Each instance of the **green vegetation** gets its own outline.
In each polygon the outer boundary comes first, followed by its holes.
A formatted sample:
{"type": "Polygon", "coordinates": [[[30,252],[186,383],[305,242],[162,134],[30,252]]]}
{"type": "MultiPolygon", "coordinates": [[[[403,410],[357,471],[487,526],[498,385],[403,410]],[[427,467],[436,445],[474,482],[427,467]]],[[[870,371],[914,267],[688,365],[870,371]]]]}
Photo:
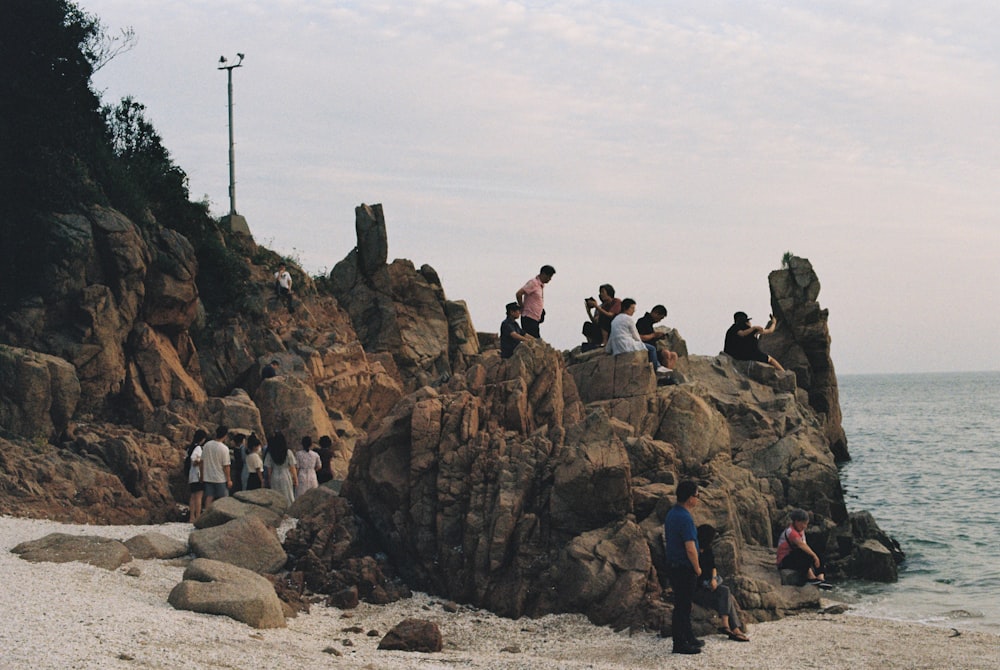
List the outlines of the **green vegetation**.
{"type": "Polygon", "coordinates": [[[787,251],[783,254],[781,265],[782,269],[789,269],[791,260],[794,256],[793,252],[787,251]]]}
{"type": "Polygon", "coordinates": [[[69,0],[4,0],[4,20],[0,22],[0,260],[7,275],[19,281],[0,282],[0,309],[14,307],[23,297],[44,293],[47,265],[61,262],[60,250],[50,245],[50,213],[84,212],[92,204],[111,206],[126,214],[149,235],[158,223],[186,236],[195,249],[200,269],[197,280],[202,299],[210,311],[229,313],[241,310],[250,290],[250,271],[244,258],[227,246],[227,231],[209,215],[206,204],[190,200],[186,174],[171,158],[140,103],[128,96],[114,106],[103,105],[91,85],[91,74],[130,46],[133,36],[129,28],[112,38],[94,15],[87,14],[69,0]]]}

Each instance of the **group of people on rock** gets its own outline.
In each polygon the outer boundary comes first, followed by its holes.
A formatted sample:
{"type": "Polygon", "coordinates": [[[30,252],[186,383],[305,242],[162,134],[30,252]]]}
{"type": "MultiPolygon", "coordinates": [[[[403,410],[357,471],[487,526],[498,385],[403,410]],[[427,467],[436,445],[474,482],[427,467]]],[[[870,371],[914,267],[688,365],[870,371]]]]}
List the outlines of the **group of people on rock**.
{"type": "MultiPolygon", "coordinates": [[[[696,527],[692,513],[700,501],[700,490],[696,481],[686,480],[679,483],[676,489],[676,502],[667,513],[664,524],[664,544],[667,572],[674,595],[674,605],[671,624],[674,654],[699,654],[704,643],[694,635],[691,620],[692,603],[696,602],[717,612],[721,625],[718,630],[732,640],[740,642],[749,641],[734,598],[718,572],[712,547],[717,532],[713,526],[705,524],[696,527]]],[[[790,523],[778,538],[776,564],[778,570],[792,570],[798,573],[802,582],[826,590],[833,588],[825,579],[826,568],[819,553],[809,546],[805,534],[809,521],[808,512],[796,508],[789,515],[790,523]]]]}
{"type": "Polygon", "coordinates": [[[254,432],[231,430],[224,424],[216,428],[214,439],[208,440],[206,430],[198,429],[186,449],[185,468],[190,494],[189,503],[190,519],[192,523],[219,498],[228,496],[238,491],[270,488],[284,495],[289,504],[307,491],[333,479],[331,463],[335,455],[334,443],[330,435],[319,438],[319,451],[314,450],[312,438],[308,435],[302,438],[300,448],[293,454],[289,449],[286,437],[280,432],[274,433],[265,445],[254,432]]]}
{"type": "MultiPolygon", "coordinates": [[[[667,335],[654,327],[667,316],[667,309],[661,304],[656,305],[636,321],[634,317],[637,302],[630,298],[620,299],[615,296],[615,288],[610,284],[601,284],[598,292],[599,300],[591,296],[584,300],[587,319],[582,328],[586,341],[581,348],[584,352],[601,346],[611,355],[645,350],[657,374],[671,373],[675,367],[678,357],[676,353],[656,344],[667,335]]],[[[543,265],[536,276],[528,280],[515,294],[515,301],[506,305],[506,317],[500,328],[500,349],[502,358],[510,358],[519,343],[533,339],[540,339],[540,324],[545,320],[544,289],[556,273],[552,265],[543,265]]],[[[759,341],[760,336],[773,333],[778,321],[771,315],[766,327],[752,325],[750,317],[743,311],[734,313],[734,323],[727,331],[724,344],[724,352],[737,360],[767,363],[779,370],[784,369],[776,359],[761,351],[759,341]]]]}

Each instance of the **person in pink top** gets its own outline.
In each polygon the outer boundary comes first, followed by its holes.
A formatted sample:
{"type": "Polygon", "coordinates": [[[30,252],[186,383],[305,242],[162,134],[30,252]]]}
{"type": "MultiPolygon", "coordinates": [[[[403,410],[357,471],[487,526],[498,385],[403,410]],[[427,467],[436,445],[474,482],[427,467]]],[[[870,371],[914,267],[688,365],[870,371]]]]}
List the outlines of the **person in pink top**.
{"type": "Polygon", "coordinates": [[[525,333],[536,338],[540,338],[539,325],[544,319],[544,285],[550,282],[555,273],[555,269],[550,265],[543,265],[537,276],[529,280],[516,294],[516,302],[521,308],[521,326],[525,333]]]}
{"type": "Polygon", "coordinates": [[[790,514],[790,524],[779,536],[776,553],[776,560],[779,570],[793,570],[798,571],[805,582],[825,590],[833,589],[833,586],[825,581],[825,569],[822,558],[806,542],[806,532],[809,522],[809,515],[805,510],[795,509],[790,514]]]}

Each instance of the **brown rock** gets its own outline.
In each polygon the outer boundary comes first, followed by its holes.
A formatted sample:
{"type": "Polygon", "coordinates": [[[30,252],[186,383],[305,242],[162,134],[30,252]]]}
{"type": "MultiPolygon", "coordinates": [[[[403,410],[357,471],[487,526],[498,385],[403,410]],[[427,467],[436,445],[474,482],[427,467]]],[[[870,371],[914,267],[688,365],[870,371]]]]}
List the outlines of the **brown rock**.
{"type": "Polygon", "coordinates": [[[176,609],[227,616],[259,629],[285,627],[285,619],[282,613],[282,606],[270,581],[252,571],[223,562],[198,558],[185,570],[182,582],[173,588],[167,600],[176,609]]]}
{"type": "Polygon", "coordinates": [[[189,553],[187,542],[180,541],[158,532],[154,531],[135,536],[124,542],[132,556],[137,559],[171,559],[180,557],[189,553]]]}
{"type": "Polygon", "coordinates": [[[377,648],[381,650],[391,650],[430,653],[440,652],[444,646],[440,630],[436,624],[430,621],[415,619],[405,619],[392,628],[382,639],[377,648]]]}
{"type": "Polygon", "coordinates": [[[223,525],[194,531],[189,535],[189,543],[194,554],[200,558],[207,558],[227,563],[256,572],[274,573],[283,568],[287,559],[285,552],[277,538],[275,531],[267,526],[256,517],[250,516],[231,521],[223,525]]]}
{"type": "Polygon", "coordinates": [[[64,359],[24,349],[0,345],[0,425],[13,433],[27,437],[37,437],[50,438],[63,431],[74,413],[81,395],[81,387],[73,366],[64,359]]]}
{"type": "Polygon", "coordinates": [[[108,570],[114,570],[133,559],[125,544],[116,540],[92,536],[78,536],[59,533],[52,533],[37,540],[23,542],[14,547],[11,552],[19,555],[25,560],[32,562],[53,562],[57,563],[80,562],[108,570]]]}

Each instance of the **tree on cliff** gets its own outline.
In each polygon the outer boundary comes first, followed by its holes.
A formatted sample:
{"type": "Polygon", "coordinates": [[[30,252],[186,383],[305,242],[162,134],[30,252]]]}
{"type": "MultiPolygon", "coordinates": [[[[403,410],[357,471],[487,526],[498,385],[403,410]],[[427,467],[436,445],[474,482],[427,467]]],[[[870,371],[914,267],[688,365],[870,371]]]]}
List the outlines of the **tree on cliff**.
{"type": "Polygon", "coordinates": [[[46,266],[60,261],[63,252],[49,234],[49,213],[79,211],[95,203],[124,211],[136,224],[149,228],[161,225],[178,231],[192,242],[203,270],[198,277],[199,290],[208,306],[222,309],[240,305],[249,273],[243,261],[224,246],[220,224],[209,216],[207,205],[190,201],[186,173],[174,163],[140,104],[128,96],[117,105],[104,107],[91,85],[91,75],[131,42],[131,30],[123,30],[120,37],[110,37],[98,19],[67,0],[4,0],[3,20],[0,24],[0,263],[6,274],[18,280],[0,283],[0,306],[9,307],[30,296],[46,294],[46,266]]]}

